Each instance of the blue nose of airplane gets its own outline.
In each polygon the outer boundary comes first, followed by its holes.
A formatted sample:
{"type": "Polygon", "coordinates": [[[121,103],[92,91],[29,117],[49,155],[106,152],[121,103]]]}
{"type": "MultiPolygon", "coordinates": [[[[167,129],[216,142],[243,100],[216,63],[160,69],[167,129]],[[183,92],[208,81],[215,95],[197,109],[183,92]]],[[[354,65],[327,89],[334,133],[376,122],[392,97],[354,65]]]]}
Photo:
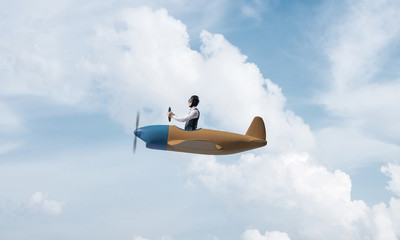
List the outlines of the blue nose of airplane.
{"type": "Polygon", "coordinates": [[[134,130],[134,135],[140,138],[141,128],[137,128],[139,129],[134,130]]]}
{"type": "Polygon", "coordinates": [[[162,150],[166,150],[167,148],[168,134],[169,130],[169,126],[167,125],[151,125],[153,126],[148,126],[136,129],[134,132],[134,134],[145,142],[146,142],[146,147],[149,148],[162,150]]]}

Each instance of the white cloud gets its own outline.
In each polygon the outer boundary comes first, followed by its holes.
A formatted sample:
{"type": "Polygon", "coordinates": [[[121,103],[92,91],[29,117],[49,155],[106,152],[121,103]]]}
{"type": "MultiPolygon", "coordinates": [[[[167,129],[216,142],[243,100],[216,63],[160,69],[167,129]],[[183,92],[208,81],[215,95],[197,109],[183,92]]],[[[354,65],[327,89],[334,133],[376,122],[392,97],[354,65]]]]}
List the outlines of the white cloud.
{"type": "MultiPolygon", "coordinates": [[[[4,4],[2,23],[0,27],[1,32],[0,45],[0,82],[2,86],[0,90],[0,95],[21,97],[28,96],[44,97],[46,99],[51,99],[53,103],[72,104],[78,103],[85,96],[90,93],[91,84],[75,63],[85,54],[84,45],[84,32],[88,31],[85,18],[80,21],[75,18],[70,19],[70,23],[77,21],[81,24],[65,24],[61,18],[68,18],[77,13],[70,9],[74,3],[70,1],[60,1],[55,4],[50,1],[41,1],[34,4],[28,1],[15,1],[4,4]]],[[[77,9],[83,8],[82,3],[77,9]]]]}
{"type": "MultiPolygon", "coordinates": [[[[387,189],[393,192],[398,198],[391,197],[389,204],[389,210],[385,211],[383,209],[380,217],[386,222],[386,228],[392,228],[396,234],[396,236],[400,236],[400,179],[400,165],[397,163],[390,163],[380,169],[381,171],[389,177],[391,178],[388,185],[387,189]],[[390,223],[388,219],[392,219],[390,223]]],[[[382,229],[380,234],[385,237],[385,230],[387,229],[382,229]]]]}
{"type": "Polygon", "coordinates": [[[60,215],[62,211],[65,204],[64,202],[55,200],[49,199],[49,194],[47,193],[39,192],[35,192],[31,197],[29,201],[29,205],[31,209],[36,210],[42,211],[43,213],[54,216],[60,215]]]}
{"type": "MultiPolygon", "coordinates": [[[[281,223],[282,229],[290,235],[308,239],[332,239],[360,239],[364,238],[389,239],[396,239],[396,220],[400,217],[397,212],[399,199],[393,198],[389,207],[382,203],[370,208],[363,201],[351,199],[351,181],[349,176],[340,170],[331,172],[313,161],[307,154],[289,154],[277,156],[268,154],[260,156],[256,156],[252,154],[242,155],[240,160],[232,164],[225,164],[217,162],[215,157],[198,157],[192,161],[189,172],[195,175],[200,182],[225,202],[229,209],[236,209],[237,217],[250,218],[252,222],[267,225],[281,223]]],[[[385,171],[394,171],[392,167],[385,171]]],[[[258,235],[253,230],[252,234],[258,235]]]]}
{"type": "Polygon", "coordinates": [[[271,4],[270,1],[256,0],[252,0],[254,1],[245,1],[241,3],[241,15],[242,13],[243,17],[253,19],[260,22],[262,19],[262,13],[266,10],[267,10],[270,4],[271,4]]]}
{"type": "MultiPolygon", "coordinates": [[[[364,237],[391,238],[396,234],[399,204],[397,199],[392,198],[390,206],[378,205],[371,209],[364,202],[351,199],[351,178],[341,170],[330,171],[315,162],[307,152],[314,147],[314,135],[300,117],[285,109],[285,99],[278,85],[264,78],[255,64],[247,62],[247,57],[221,35],[203,31],[201,35],[202,46],[199,52],[191,49],[186,26],[163,9],[154,11],[149,8],[137,8],[110,13],[107,18],[96,21],[95,35],[76,36],[85,54],[69,55],[75,45],[69,45],[62,33],[66,30],[41,22],[28,26],[0,40],[2,52],[0,59],[0,76],[4,87],[0,90],[3,95],[34,95],[69,103],[90,101],[86,96],[94,92],[107,104],[110,115],[130,129],[137,109],[144,111],[142,124],[161,123],[166,120],[165,111],[170,105],[177,114],[186,113],[186,99],[193,94],[201,95],[202,126],[212,125],[221,129],[245,133],[254,115],[261,115],[267,124],[268,153],[260,156],[244,155],[237,164],[223,165],[213,157],[199,157],[192,162],[190,171],[206,186],[228,203],[237,206],[238,211],[251,211],[250,205],[260,206],[263,211],[249,218],[264,223],[280,220],[285,232],[310,239],[320,239],[329,236],[348,239],[360,239],[364,237]]],[[[376,86],[371,83],[376,71],[375,59],[384,47],[395,39],[397,28],[389,28],[388,33],[380,30],[386,20],[397,20],[390,9],[376,16],[370,12],[369,2],[364,2],[369,18],[353,18],[339,30],[339,37],[329,50],[335,84],[335,89],[323,99],[330,110],[339,116],[349,116],[356,121],[369,119],[356,128],[354,136],[362,138],[363,134],[356,129],[374,129],[374,135],[397,138],[390,130],[398,120],[396,106],[388,102],[397,102],[397,83],[376,86]],[[344,36],[366,22],[374,27],[358,35],[344,36]],[[385,128],[370,127],[374,121],[381,124],[384,118],[391,117],[385,128]],[[367,117],[373,114],[376,110],[382,117],[367,117]],[[373,97],[376,91],[385,98],[373,97]],[[356,45],[365,38],[367,43],[356,45]]],[[[64,202],[49,199],[47,193],[37,192],[30,198],[30,206],[47,214],[58,215],[63,211],[64,202]]],[[[244,236],[266,239],[283,239],[290,236],[283,232],[266,232],[263,236],[256,230],[247,230],[244,236]]],[[[381,144],[382,148],[397,152],[396,146],[381,144]]],[[[322,133],[328,132],[320,141],[330,137],[335,130],[326,129],[322,133]]],[[[397,192],[397,181],[393,177],[394,184],[389,185],[392,191],[397,192]]],[[[377,141],[373,141],[367,146],[376,146],[377,141]]]]}
{"type": "Polygon", "coordinates": [[[383,240],[385,239],[390,240],[397,240],[393,225],[392,219],[390,217],[390,213],[385,204],[381,203],[381,204],[374,206],[372,210],[373,219],[373,223],[372,227],[375,231],[374,235],[372,236],[376,239],[383,240]]]}
{"type": "Polygon", "coordinates": [[[396,198],[391,198],[390,203],[390,212],[392,220],[393,228],[397,236],[400,236],[400,199],[396,198]]]}
{"type": "Polygon", "coordinates": [[[367,136],[359,130],[358,125],[349,123],[348,126],[334,127],[327,127],[315,132],[316,139],[318,139],[315,150],[313,152],[321,162],[331,169],[339,168],[347,170],[356,168],[360,166],[366,166],[374,162],[381,162],[383,163],[397,160],[397,157],[400,153],[400,149],[398,145],[367,136]]]}
{"type": "Polygon", "coordinates": [[[356,123],[358,129],[363,132],[366,138],[374,138],[388,143],[389,144],[398,144],[400,140],[400,129],[395,127],[400,118],[398,102],[400,101],[400,97],[398,93],[400,90],[400,75],[399,78],[390,82],[384,82],[377,84],[368,84],[349,90],[342,92],[334,92],[324,97],[324,101],[329,111],[337,116],[346,120],[352,123],[356,123]]]}
{"type": "MultiPolygon", "coordinates": [[[[0,95],[23,96],[38,96],[50,99],[52,103],[71,104],[79,107],[83,105],[91,109],[98,107],[104,108],[104,103],[112,116],[130,131],[137,108],[143,111],[141,124],[161,123],[165,122],[165,110],[170,105],[178,115],[187,114],[186,100],[193,94],[198,94],[200,98],[201,123],[202,127],[213,124],[215,128],[245,133],[253,117],[259,115],[263,117],[267,126],[269,145],[272,149],[310,149],[314,144],[314,138],[308,126],[292,112],[285,110],[285,99],[279,87],[271,81],[264,78],[255,64],[247,62],[247,57],[242,54],[239,49],[231,44],[221,35],[203,31],[201,35],[202,46],[200,51],[191,50],[186,25],[170,16],[165,9],[153,11],[149,8],[126,9],[104,16],[100,16],[94,21],[87,20],[73,29],[69,25],[49,24],[61,17],[56,14],[27,14],[32,20],[27,24],[22,24],[21,20],[12,23],[21,31],[6,29],[7,34],[0,40],[0,67],[5,71],[0,71],[1,86],[0,95]],[[74,36],[73,41],[65,36],[68,32],[74,36]],[[92,28],[96,29],[94,34],[87,34],[92,28]]],[[[40,8],[38,12],[47,11],[40,8]]]]}
{"type": "Polygon", "coordinates": [[[329,39],[327,49],[327,53],[332,65],[332,73],[335,86],[340,90],[351,90],[374,80],[372,79],[380,69],[385,57],[390,53],[388,47],[398,39],[400,31],[400,26],[395,22],[399,22],[400,18],[397,13],[400,7],[400,4],[396,1],[389,0],[383,1],[364,0],[355,2],[349,1],[345,10],[345,15],[336,22],[339,24],[333,26],[329,39]]]}
{"type": "Polygon", "coordinates": [[[398,1],[387,0],[383,1],[364,0],[360,1],[345,1],[345,7],[328,28],[328,33],[325,39],[325,52],[330,63],[329,82],[329,90],[321,92],[317,101],[324,104],[329,113],[335,117],[335,123],[316,133],[317,143],[329,142],[329,146],[323,150],[318,149],[318,159],[329,159],[330,163],[336,167],[342,167],[341,162],[347,160],[351,166],[372,161],[391,162],[400,152],[399,141],[400,131],[397,126],[400,119],[400,109],[397,103],[400,102],[400,75],[388,74],[396,61],[396,57],[393,53],[398,49],[398,42],[400,38],[400,17],[398,13],[400,9],[400,5],[398,1]],[[338,158],[340,163],[335,166],[338,158]],[[355,146],[354,150],[349,146],[355,146]]]}
{"type": "Polygon", "coordinates": [[[245,231],[242,237],[243,240],[290,240],[290,239],[287,233],[284,233],[277,231],[268,232],[267,230],[263,236],[257,229],[249,229],[245,231]]]}
{"type": "Polygon", "coordinates": [[[398,164],[394,164],[390,163],[386,166],[383,166],[381,169],[382,172],[388,176],[391,177],[391,181],[389,181],[389,185],[387,188],[397,195],[400,196],[400,165],[398,164]]]}
{"type": "MultiPolygon", "coordinates": [[[[66,31],[76,33],[64,25],[47,25],[43,19],[24,27],[19,31],[10,33],[9,37],[2,39],[0,45],[2,50],[7,49],[0,62],[5,71],[0,75],[4,87],[0,91],[1,95],[24,96],[39,96],[60,104],[86,105],[93,106],[89,95],[94,92],[99,101],[104,102],[111,115],[128,129],[132,127],[137,108],[143,110],[141,125],[166,122],[165,112],[169,105],[178,114],[185,114],[187,110],[186,101],[191,94],[200,95],[200,110],[202,114],[202,127],[212,124],[215,128],[244,133],[255,115],[263,116],[267,126],[268,149],[272,152],[290,149],[301,150],[312,148],[314,144],[313,134],[305,123],[292,112],[285,110],[285,99],[280,88],[270,80],[264,78],[255,64],[247,62],[247,57],[221,35],[202,31],[201,36],[202,45],[199,52],[190,48],[189,36],[185,25],[169,15],[165,9],[153,11],[149,8],[127,9],[110,14],[86,28],[94,28],[93,34],[77,35],[73,45],[64,35],[66,31]]],[[[63,211],[64,202],[49,199],[48,194],[38,191],[30,199],[30,208],[52,215],[58,215],[63,211]]],[[[86,30],[79,25],[77,29],[86,30]]]]}
{"type": "Polygon", "coordinates": [[[105,90],[112,96],[109,108],[113,117],[130,128],[137,108],[147,107],[144,123],[159,123],[165,121],[165,110],[170,105],[177,115],[186,114],[186,100],[193,94],[197,94],[201,97],[199,107],[202,114],[201,123],[203,128],[211,120],[219,129],[241,132],[245,132],[254,116],[259,115],[263,117],[268,128],[267,135],[270,140],[269,145],[272,149],[304,149],[311,148],[314,143],[313,135],[306,124],[292,112],[285,110],[285,99],[279,87],[271,81],[263,78],[256,64],[246,62],[247,57],[240,53],[239,49],[226,41],[222,35],[209,33],[204,30],[201,35],[202,43],[200,52],[192,50],[189,45],[189,39],[185,25],[169,16],[165,10],[153,11],[147,8],[125,10],[113,16],[96,28],[96,35],[91,41],[96,56],[94,61],[86,58],[84,66],[93,71],[93,75],[107,79],[103,84],[105,90]]]}

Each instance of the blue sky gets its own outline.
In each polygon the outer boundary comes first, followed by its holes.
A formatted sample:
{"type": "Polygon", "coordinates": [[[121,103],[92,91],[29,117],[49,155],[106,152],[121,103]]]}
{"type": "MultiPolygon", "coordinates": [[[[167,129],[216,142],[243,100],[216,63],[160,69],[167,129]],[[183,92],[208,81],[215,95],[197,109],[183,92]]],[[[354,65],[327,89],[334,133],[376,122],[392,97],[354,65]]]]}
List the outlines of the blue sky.
{"type": "Polygon", "coordinates": [[[396,239],[400,237],[400,224],[399,106],[400,74],[399,69],[399,1],[262,1],[185,1],[110,1],[103,3],[88,1],[16,1],[3,4],[0,17],[0,239],[89,239],[234,239],[257,240],[318,239],[396,239]],[[141,111],[140,125],[168,124],[165,111],[169,105],[179,116],[187,112],[187,98],[194,94],[200,95],[200,127],[244,133],[255,115],[262,116],[266,124],[268,145],[264,148],[230,156],[206,156],[149,150],[139,141],[136,155],[131,154],[136,112],[141,111]]]}

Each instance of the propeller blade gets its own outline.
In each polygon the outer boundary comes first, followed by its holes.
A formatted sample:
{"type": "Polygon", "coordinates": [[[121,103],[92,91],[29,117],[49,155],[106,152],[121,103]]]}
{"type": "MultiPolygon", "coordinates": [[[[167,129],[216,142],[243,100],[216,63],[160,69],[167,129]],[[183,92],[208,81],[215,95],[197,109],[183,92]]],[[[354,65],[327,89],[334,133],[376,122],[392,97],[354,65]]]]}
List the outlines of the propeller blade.
{"type": "MultiPolygon", "coordinates": [[[[169,107],[168,110],[168,112],[171,112],[171,107],[169,107]]],[[[171,117],[168,117],[168,121],[171,122],[171,117]]]]}
{"type": "Polygon", "coordinates": [[[135,154],[136,150],[137,141],[137,137],[135,136],[134,140],[133,149],[133,154],[135,154]]]}
{"type": "Polygon", "coordinates": [[[138,128],[140,116],[140,112],[138,110],[136,120],[136,131],[138,128]]]}
{"type": "MultiPolygon", "coordinates": [[[[140,113],[138,110],[136,118],[136,126],[135,131],[137,131],[139,124],[140,117],[140,113]]],[[[137,137],[136,134],[134,138],[133,149],[133,154],[135,154],[136,150],[137,141],[137,137]]]]}

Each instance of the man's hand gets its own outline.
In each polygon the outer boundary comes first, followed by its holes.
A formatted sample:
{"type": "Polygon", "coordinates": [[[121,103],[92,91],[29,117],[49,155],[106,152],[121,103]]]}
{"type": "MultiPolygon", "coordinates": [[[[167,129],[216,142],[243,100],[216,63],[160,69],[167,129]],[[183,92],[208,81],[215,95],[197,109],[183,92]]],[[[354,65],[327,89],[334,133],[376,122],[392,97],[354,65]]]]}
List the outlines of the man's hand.
{"type": "Polygon", "coordinates": [[[172,112],[169,112],[167,113],[168,117],[172,117],[176,115],[172,112]]]}

